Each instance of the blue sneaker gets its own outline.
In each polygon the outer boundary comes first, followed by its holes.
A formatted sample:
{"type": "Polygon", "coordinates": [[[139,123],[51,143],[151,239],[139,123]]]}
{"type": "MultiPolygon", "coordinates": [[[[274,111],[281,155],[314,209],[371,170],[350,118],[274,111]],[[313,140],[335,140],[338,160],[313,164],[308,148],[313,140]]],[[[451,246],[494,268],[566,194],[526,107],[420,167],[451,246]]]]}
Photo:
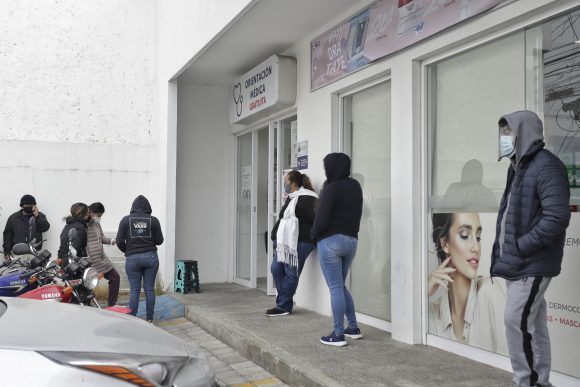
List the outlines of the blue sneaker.
{"type": "Polygon", "coordinates": [[[363,336],[359,328],[349,328],[351,327],[344,329],[344,335],[352,339],[359,339],[363,338],[363,336]]]}
{"type": "Polygon", "coordinates": [[[338,335],[333,331],[330,335],[321,337],[320,342],[327,345],[338,346],[346,346],[347,344],[346,340],[345,339],[345,335],[338,335]]]}

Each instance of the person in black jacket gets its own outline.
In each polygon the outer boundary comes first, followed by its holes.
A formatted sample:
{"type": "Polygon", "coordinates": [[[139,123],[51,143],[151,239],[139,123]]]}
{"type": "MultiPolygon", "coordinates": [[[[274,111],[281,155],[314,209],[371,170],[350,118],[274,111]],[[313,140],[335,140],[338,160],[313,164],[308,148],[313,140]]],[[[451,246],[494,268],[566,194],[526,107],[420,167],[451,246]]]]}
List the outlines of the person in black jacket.
{"type": "Polygon", "coordinates": [[[66,223],[60,235],[60,245],[57,256],[57,262],[61,267],[65,267],[68,263],[69,247],[69,241],[71,242],[72,246],[76,251],[76,257],[86,257],[87,255],[86,249],[87,241],[87,222],[90,217],[87,204],[81,203],[74,203],[70,209],[70,215],[65,218],[66,223]],[[69,231],[74,228],[76,231],[76,236],[71,240],[69,240],[69,231]]]}
{"type": "Polygon", "coordinates": [[[310,234],[310,230],[315,216],[315,206],[318,196],[313,189],[308,176],[297,171],[290,171],[284,178],[284,189],[288,197],[280,212],[278,220],[271,232],[271,238],[277,248],[271,266],[271,270],[277,290],[276,307],[266,311],[266,315],[270,317],[289,315],[293,308],[293,297],[297,288],[300,274],[307,258],[314,247],[310,234]]]}
{"type": "Polygon", "coordinates": [[[48,231],[50,226],[45,215],[40,211],[36,205],[36,199],[31,195],[27,194],[21,197],[20,204],[21,210],[13,214],[8,219],[3,234],[3,249],[6,260],[11,260],[10,256],[13,246],[18,243],[27,243],[34,239],[40,243],[38,249],[42,249],[42,233],[48,231]],[[35,220],[35,225],[32,230],[32,235],[29,235],[29,222],[33,216],[35,220]]]}
{"type": "Polygon", "coordinates": [[[129,215],[125,216],[120,222],[116,238],[117,247],[125,253],[126,259],[125,267],[130,286],[130,297],[129,306],[132,315],[137,315],[140,292],[142,282],[146,298],[146,321],[153,322],[155,299],[154,287],[159,264],[157,252],[157,246],[162,244],[164,240],[158,219],[151,215],[152,211],[149,201],[140,194],[134,201],[129,215]]]}
{"type": "Polygon", "coordinates": [[[547,310],[544,295],[552,278],[560,274],[566,230],[570,219],[569,199],[570,195],[566,167],[557,156],[544,148],[543,126],[539,117],[532,111],[520,111],[504,116],[499,120],[500,160],[506,156],[512,161],[508,169],[508,176],[497,219],[496,236],[492,251],[491,275],[506,278],[506,290],[505,325],[514,383],[518,386],[550,386],[549,377],[551,366],[551,349],[546,317],[547,310]]]}
{"type": "Polygon", "coordinates": [[[330,291],[334,323],[334,330],[330,335],[321,337],[321,343],[340,347],[346,345],[345,336],[355,339],[363,338],[356,319],[354,302],[350,293],[345,285],[345,280],[355,255],[358,243],[358,234],[362,212],[363,200],[362,189],[358,181],[350,177],[351,171],[351,161],[348,155],[341,153],[330,153],[324,159],[324,166],[327,179],[320,200],[320,205],[311,232],[311,237],[316,240],[321,268],[330,291]],[[348,321],[348,327],[344,329],[344,318],[345,314],[348,321]]]}

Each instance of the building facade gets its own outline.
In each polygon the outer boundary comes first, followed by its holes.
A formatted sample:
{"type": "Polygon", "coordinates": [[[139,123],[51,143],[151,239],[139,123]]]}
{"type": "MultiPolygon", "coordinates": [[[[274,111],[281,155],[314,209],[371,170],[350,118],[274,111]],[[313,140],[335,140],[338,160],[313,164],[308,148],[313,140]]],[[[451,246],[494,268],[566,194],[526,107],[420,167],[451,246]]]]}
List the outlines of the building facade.
{"type": "MultiPolygon", "coordinates": [[[[501,280],[489,281],[489,262],[498,208],[505,183],[507,161],[498,162],[497,122],[503,114],[524,109],[536,111],[545,123],[546,146],[563,160],[569,170],[572,210],[577,209],[576,166],[579,117],[578,95],[580,11],[574,1],[490,1],[486,2],[404,1],[321,2],[315,10],[309,2],[249,2],[227,25],[168,79],[175,95],[169,101],[167,137],[175,136],[176,150],[175,173],[175,256],[200,260],[201,281],[232,281],[273,294],[274,290],[268,268],[273,248],[266,238],[282,202],[281,177],[285,169],[298,169],[308,174],[319,191],[325,179],[321,160],[328,152],[347,152],[353,160],[352,173],[364,188],[364,206],[357,255],[348,282],[362,322],[384,329],[403,342],[435,346],[509,370],[502,320],[505,289],[501,280]],[[467,218],[479,232],[475,237],[470,290],[463,333],[458,339],[451,326],[447,291],[429,287],[431,274],[439,267],[436,219],[449,215],[467,218]]],[[[562,274],[554,281],[547,299],[553,346],[554,379],[559,385],[578,383],[580,375],[574,365],[578,350],[580,316],[574,274],[579,270],[577,259],[579,219],[574,211],[568,234],[562,274]]],[[[329,297],[315,251],[309,258],[302,274],[296,300],[298,306],[330,315],[329,297]]]]}

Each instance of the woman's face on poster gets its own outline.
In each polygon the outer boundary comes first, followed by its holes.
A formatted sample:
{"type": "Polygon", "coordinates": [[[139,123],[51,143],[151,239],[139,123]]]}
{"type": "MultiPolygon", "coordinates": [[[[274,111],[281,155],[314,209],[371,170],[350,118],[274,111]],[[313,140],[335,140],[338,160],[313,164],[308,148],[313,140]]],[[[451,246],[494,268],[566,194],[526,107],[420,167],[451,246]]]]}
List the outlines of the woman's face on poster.
{"type": "Polygon", "coordinates": [[[452,224],[450,228],[448,238],[442,241],[442,246],[444,251],[451,259],[450,266],[456,268],[456,272],[451,274],[453,276],[462,275],[472,280],[477,277],[477,270],[479,265],[481,250],[481,237],[482,229],[478,213],[456,213],[452,224]]]}

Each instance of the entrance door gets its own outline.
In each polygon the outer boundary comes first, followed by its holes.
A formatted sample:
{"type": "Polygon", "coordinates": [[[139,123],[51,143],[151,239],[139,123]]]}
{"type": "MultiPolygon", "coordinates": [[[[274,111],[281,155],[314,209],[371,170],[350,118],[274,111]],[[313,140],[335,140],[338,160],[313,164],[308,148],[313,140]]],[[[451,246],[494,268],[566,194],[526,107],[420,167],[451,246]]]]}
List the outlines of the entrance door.
{"type": "Polygon", "coordinates": [[[292,167],[292,147],[294,142],[296,127],[296,116],[271,122],[266,126],[237,137],[237,204],[235,282],[250,287],[262,289],[270,295],[276,294],[270,268],[274,253],[273,245],[270,239],[270,233],[277,220],[284,199],[281,178],[283,171],[292,167]]]}
{"type": "Polygon", "coordinates": [[[237,142],[237,197],[236,246],[236,251],[235,274],[236,281],[246,286],[252,287],[256,287],[256,268],[254,256],[255,254],[255,238],[252,237],[254,233],[255,223],[255,203],[255,199],[252,193],[256,192],[254,186],[255,181],[253,167],[253,133],[248,133],[238,137],[237,142]]]}
{"type": "Polygon", "coordinates": [[[358,180],[363,190],[363,211],[360,228],[357,252],[351,269],[349,285],[358,312],[367,316],[366,323],[385,329],[390,329],[387,323],[391,318],[391,300],[390,283],[391,271],[390,246],[391,224],[390,147],[390,116],[391,97],[390,82],[386,81],[342,97],[344,120],[342,138],[343,150],[352,158],[352,177],[358,180]]]}

